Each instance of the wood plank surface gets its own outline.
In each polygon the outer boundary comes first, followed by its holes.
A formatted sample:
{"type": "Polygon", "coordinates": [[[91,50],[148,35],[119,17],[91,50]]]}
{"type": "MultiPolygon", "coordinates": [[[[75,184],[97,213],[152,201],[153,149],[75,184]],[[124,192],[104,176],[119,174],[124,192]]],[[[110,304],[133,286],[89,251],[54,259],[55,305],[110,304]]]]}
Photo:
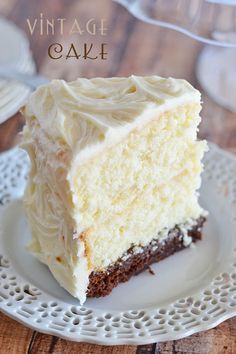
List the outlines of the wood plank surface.
{"type": "MultiPolygon", "coordinates": [[[[117,76],[135,74],[146,75],[154,73],[165,76],[174,76],[186,79],[201,90],[195,76],[195,66],[198,55],[204,46],[176,32],[151,26],[140,22],[127,13],[125,9],[109,0],[49,0],[42,1],[32,0],[0,0],[0,13],[13,21],[26,32],[29,37],[31,48],[38,70],[49,78],[61,78],[72,80],[79,76],[91,77],[96,76],[117,76]],[[107,29],[107,36],[103,37],[97,35],[92,39],[88,34],[84,34],[80,37],[56,34],[55,36],[41,36],[37,34],[30,36],[25,19],[38,17],[41,12],[48,18],[66,18],[66,27],[67,31],[75,17],[85,20],[93,17],[98,21],[102,18],[106,19],[107,29]],[[47,52],[49,44],[57,41],[65,47],[69,46],[71,42],[94,42],[95,48],[99,48],[100,41],[106,41],[108,48],[108,60],[85,61],[72,59],[51,60],[47,52]]],[[[167,354],[171,353],[228,354],[236,354],[236,319],[230,319],[215,328],[181,340],[140,346],[100,346],[83,343],[75,343],[67,341],[48,335],[38,333],[29,329],[0,313],[0,354],[43,353],[73,353],[88,354],[92,353],[119,354],[144,354],[149,353],[167,354]]],[[[203,102],[202,121],[200,129],[200,136],[216,143],[230,151],[236,153],[236,114],[232,113],[216,104],[203,92],[203,102]]],[[[8,149],[20,141],[20,132],[24,123],[23,117],[19,113],[0,126],[0,151],[8,149]]]]}

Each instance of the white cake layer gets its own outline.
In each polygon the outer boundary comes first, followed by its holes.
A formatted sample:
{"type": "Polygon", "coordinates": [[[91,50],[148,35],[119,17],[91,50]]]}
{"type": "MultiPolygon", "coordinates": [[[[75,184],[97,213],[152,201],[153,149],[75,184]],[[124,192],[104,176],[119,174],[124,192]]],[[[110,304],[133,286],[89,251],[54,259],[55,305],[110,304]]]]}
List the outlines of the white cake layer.
{"type": "Polygon", "coordinates": [[[196,191],[200,185],[201,159],[206,148],[205,142],[196,141],[197,127],[200,121],[200,94],[183,80],[164,79],[155,76],[146,78],[137,77],[109,79],[78,80],[67,85],[64,81],[55,81],[37,90],[31,97],[25,111],[27,125],[24,132],[25,146],[31,157],[32,167],[25,199],[26,209],[32,232],[31,249],[39,259],[48,265],[55,277],[63,287],[80,299],[81,303],[85,301],[89,275],[92,271],[103,270],[124,254],[131,245],[146,245],[154,238],[163,237],[162,231],[198,218],[203,212],[198,203],[198,196],[196,191]]]}

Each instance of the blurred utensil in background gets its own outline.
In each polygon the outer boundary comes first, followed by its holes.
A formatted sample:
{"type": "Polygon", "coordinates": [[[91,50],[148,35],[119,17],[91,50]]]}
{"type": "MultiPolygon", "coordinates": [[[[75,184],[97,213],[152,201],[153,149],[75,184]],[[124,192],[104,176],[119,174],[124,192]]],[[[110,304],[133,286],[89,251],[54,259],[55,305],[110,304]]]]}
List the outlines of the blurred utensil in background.
{"type": "MultiPolygon", "coordinates": [[[[24,32],[19,29],[16,25],[4,18],[0,17],[0,46],[1,50],[0,55],[0,67],[3,72],[7,67],[23,74],[33,75],[36,70],[35,66],[29,46],[29,42],[24,32]]],[[[2,78],[0,81],[0,123],[2,123],[15,114],[25,102],[31,90],[29,87],[19,82],[2,78]]]]}
{"type": "Polygon", "coordinates": [[[113,0],[122,5],[135,17],[147,23],[174,30],[182,33],[194,39],[204,43],[227,47],[236,47],[236,40],[232,40],[229,35],[236,32],[236,0],[174,0],[170,1],[162,0],[113,0]]]}
{"type": "Polygon", "coordinates": [[[38,74],[30,74],[21,72],[13,68],[6,66],[0,66],[0,78],[3,79],[11,80],[19,82],[27,86],[33,90],[34,90],[41,85],[47,83],[48,79],[38,74]]]}

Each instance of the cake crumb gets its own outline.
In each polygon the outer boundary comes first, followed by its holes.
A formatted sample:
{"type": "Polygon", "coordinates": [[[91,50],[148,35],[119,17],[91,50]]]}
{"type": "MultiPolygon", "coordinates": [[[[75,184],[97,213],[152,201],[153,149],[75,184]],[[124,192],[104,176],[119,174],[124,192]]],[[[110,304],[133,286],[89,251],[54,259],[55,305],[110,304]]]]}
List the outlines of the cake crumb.
{"type": "Polygon", "coordinates": [[[151,275],[155,275],[155,273],[151,267],[149,265],[148,267],[148,271],[151,275]]]}
{"type": "Polygon", "coordinates": [[[192,238],[190,235],[189,237],[187,233],[188,232],[184,233],[183,240],[184,247],[186,247],[190,246],[190,245],[192,242],[192,238]]]}

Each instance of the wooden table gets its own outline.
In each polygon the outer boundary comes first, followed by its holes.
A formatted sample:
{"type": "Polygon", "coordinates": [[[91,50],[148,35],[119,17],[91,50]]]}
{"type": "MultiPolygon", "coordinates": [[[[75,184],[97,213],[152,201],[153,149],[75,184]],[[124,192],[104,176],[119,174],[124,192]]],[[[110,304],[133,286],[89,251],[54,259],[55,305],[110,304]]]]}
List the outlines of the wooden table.
{"type": "MultiPolygon", "coordinates": [[[[29,35],[32,50],[39,72],[50,78],[56,78],[73,79],[79,76],[91,77],[96,76],[117,76],[133,74],[147,75],[156,73],[165,76],[173,76],[187,79],[198,88],[194,71],[196,61],[202,45],[178,33],[144,24],[136,20],[118,5],[108,0],[67,0],[48,0],[44,1],[30,0],[0,0],[0,13],[13,21],[29,35]],[[92,37],[88,34],[83,34],[79,38],[68,34],[51,36],[35,34],[30,36],[26,21],[27,17],[33,20],[41,13],[47,18],[66,18],[67,31],[75,17],[84,21],[94,17],[98,21],[102,18],[106,20],[107,30],[107,35],[103,37],[99,35],[92,37]],[[84,60],[68,59],[52,60],[48,55],[48,46],[54,42],[59,42],[65,47],[69,46],[71,42],[76,43],[93,42],[98,48],[101,42],[106,42],[108,50],[107,60],[84,60]]],[[[143,346],[123,346],[109,347],[70,342],[48,335],[38,333],[21,325],[0,313],[0,354],[43,353],[107,353],[126,354],[137,353],[141,354],[150,353],[172,353],[231,354],[236,353],[236,319],[231,319],[223,323],[214,329],[181,340],[143,346]]],[[[222,108],[213,102],[207,95],[203,92],[203,107],[202,115],[203,119],[200,129],[200,135],[230,151],[236,153],[236,115],[222,108]]],[[[19,113],[0,126],[0,152],[16,144],[19,139],[18,133],[22,128],[24,122],[19,113]]]]}

